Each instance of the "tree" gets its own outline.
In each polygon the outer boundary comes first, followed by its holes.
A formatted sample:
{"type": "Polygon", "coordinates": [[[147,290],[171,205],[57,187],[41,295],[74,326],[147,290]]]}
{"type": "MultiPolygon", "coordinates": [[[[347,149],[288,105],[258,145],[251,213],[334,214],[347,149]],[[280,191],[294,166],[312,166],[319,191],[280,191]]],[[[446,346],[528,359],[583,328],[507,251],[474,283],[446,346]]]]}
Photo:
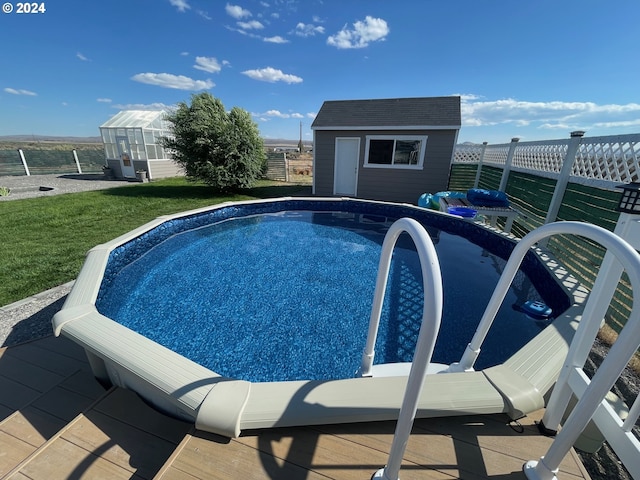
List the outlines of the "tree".
{"type": "Polygon", "coordinates": [[[180,101],[176,110],[166,116],[170,126],[171,135],[162,139],[162,145],[171,152],[174,159],[181,167],[189,180],[201,181],[224,193],[251,186],[263,172],[266,165],[266,156],[263,143],[257,125],[246,110],[236,107],[227,112],[221,101],[206,92],[192,95],[190,105],[180,101]]]}

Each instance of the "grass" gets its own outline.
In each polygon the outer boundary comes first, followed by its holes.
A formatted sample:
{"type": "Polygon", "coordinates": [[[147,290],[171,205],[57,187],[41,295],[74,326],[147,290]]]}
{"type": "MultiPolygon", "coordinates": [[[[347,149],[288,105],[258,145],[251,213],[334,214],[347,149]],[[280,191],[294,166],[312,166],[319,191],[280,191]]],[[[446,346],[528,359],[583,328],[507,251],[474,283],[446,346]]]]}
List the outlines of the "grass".
{"type": "Polygon", "coordinates": [[[310,187],[274,182],[262,181],[255,187],[230,196],[215,195],[208,186],[189,183],[181,177],[103,190],[13,201],[0,203],[0,230],[4,239],[0,244],[0,267],[4,281],[0,282],[0,305],[5,305],[75,279],[83,263],[88,250],[146,223],[159,216],[230,201],[310,194],[310,187]]]}

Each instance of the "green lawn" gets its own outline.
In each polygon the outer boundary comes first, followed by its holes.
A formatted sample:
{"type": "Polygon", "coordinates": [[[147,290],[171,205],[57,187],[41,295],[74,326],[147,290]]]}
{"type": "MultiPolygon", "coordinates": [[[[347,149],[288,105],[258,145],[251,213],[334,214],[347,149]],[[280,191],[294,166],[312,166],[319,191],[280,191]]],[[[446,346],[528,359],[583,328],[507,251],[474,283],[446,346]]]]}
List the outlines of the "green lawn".
{"type": "Polygon", "coordinates": [[[181,177],[104,190],[4,202],[0,203],[0,230],[4,239],[0,244],[0,307],[69,281],[77,277],[87,251],[96,245],[106,242],[159,216],[229,201],[311,194],[310,187],[262,181],[255,187],[231,196],[216,196],[208,186],[189,183],[181,177]]]}

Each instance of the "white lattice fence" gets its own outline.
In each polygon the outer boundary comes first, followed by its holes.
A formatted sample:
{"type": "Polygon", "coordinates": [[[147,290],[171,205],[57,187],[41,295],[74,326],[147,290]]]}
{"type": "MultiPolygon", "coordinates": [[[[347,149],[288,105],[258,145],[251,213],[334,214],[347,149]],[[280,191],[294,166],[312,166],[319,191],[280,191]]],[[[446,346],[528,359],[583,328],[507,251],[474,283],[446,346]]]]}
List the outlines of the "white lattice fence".
{"type": "Polygon", "coordinates": [[[640,134],[633,135],[614,136],[587,138],[583,139],[580,145],[573,165],[572,176],[588,179],[601,180],[618,183],[638,182],[640,173],[640,134]]]}
{"type": "Polygon", "coordinates": [[[510,146],[510,144],[502,144],[498,145],[488,145],[484,156],[483,163],[492,165],[505,166],[510,146]]]}
{"type": "MultiPolygon", "coordinates": [[[[640,134],[581,138],[575,157],[570,175],[572,182],[607,188],[611,188],[617,184],[636,182],[640,181],[640,134]]],[[[562,139],[519,143],[515,145],[511,167],[516,170],[558,179],[572,139],[562,139]]],[[[509,150],[513,143],[506,144],[486,145],[482,164],[502,167],[506,166],[509,150]]],[[[483,145],[462,145],[455,148],[454,164],[479,163],[483,145]]]]}
{"type": "Polygon", "coordinates": [[[483,145],[469,144],[456,145],[454,163],[459,164],[475,164],[479,162],[481,157],[482,151],[484,147],[483,145]]]}
{"type": "Polygon", "coordinates": [[[517,145],[514,152],[514,156],[512,166],[519,169],[541,171],[555,173],[560,173],[563,161],[566,155],[568,146],[568,140],[558,140],[554,141],[528,142],[517,145]]]}

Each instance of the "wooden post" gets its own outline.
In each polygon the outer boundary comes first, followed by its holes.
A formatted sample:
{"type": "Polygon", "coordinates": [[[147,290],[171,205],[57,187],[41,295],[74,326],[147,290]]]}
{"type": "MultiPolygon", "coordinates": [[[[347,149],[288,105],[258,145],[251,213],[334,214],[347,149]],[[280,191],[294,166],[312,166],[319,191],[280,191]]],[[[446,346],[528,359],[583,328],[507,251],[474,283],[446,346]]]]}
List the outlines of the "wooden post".
{"type": "Polygon", "coordinates": [[[505,191],[507,184],[513,158],[516,145],[520,138],[515,137],[511,139],[511,143],[503,171],[500,183],[498,190],[505,191]]]}
{"type": "Polygon", "coordinates": [[[482,150],[480,155],[479,162],[477,168],[476,176],[474,182],[474,188],[478,188],[481,175],[481,171],[484,157],[488,142],[484,141],[483,144],[482,150]]]}
{"type": "Polygon", "coordinates": [[[566,189],[581,140],[585,132],[583,131],[575,131],[570,133],[570,141],[565,158],[564,158],[559,178],[558,178],[550,204],[547,213],[544,223],[549,223],[556,220],[566,189]]]}
{"type": "Polygon", "coordinates": [[[77,170],[79,174],[82,174],[82,171],[77,154],[76,149],[73,149],[72,151],[75,163],[76,163],[77,170]]]}
{"type": "Polygon", "coordinates": [[[24,168],[26,175],[29,176],[31,175],[22,149],[18,149],[18,153],[24,168]]]}

